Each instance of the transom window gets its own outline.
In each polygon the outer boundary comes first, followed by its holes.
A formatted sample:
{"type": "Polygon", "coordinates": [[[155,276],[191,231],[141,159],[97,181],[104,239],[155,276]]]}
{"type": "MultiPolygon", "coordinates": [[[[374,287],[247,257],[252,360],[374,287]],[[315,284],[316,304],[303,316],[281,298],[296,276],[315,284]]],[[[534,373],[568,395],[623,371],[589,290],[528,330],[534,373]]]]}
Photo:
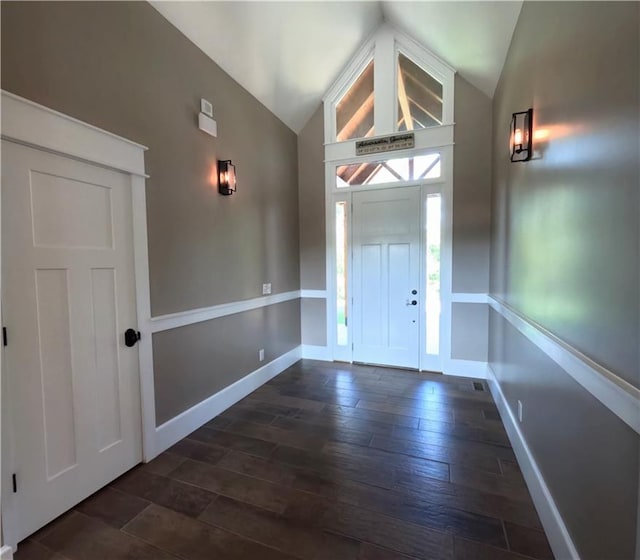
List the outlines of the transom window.
{"type": "Polygon", "coordinates": [[[340,165],[336,167],[336,187],[341,188],[363,185],[374,185],[387,183],[406,182],[428,179],[435,179],[441,177],[441,153],[431,153],[412,157],[399,157],[382,160],[340,165]]]}

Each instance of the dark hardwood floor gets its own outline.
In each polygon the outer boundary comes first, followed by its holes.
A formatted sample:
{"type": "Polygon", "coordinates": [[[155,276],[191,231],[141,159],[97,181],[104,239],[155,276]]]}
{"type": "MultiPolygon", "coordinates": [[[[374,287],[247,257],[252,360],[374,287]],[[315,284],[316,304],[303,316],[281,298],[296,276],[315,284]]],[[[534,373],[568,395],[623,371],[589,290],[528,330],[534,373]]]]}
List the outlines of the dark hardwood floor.
{"type": "Polygon", "coordinates": [[[420,559],[497,560],[553,559],[552,554],[486,383],[482,383],[483,391],[474,390],[474,380],[380,368],[306,361],[301,361],[148,464],[138,466],[21,544],[16,560],[225,559],[381,560],[420,559]]]}

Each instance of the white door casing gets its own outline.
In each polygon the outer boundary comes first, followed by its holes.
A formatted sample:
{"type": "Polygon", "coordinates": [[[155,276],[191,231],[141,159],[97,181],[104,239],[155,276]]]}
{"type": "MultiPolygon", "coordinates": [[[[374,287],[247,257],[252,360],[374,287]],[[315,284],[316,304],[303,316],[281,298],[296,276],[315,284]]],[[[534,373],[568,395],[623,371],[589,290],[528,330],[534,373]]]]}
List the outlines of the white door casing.
{"type": "Polygon", "coordinates": [[[137,328],[130,180],[126,175],[3,140],[2,195],[3,320],[9,331],[10,343],[5,350],[5,370],[13,436],[14,469],[20,489],[12,498],[13,538],[19,541],[141,461],[141,441],[140,396],[137,347],[126,348],[122,332],[129,327],[137,328]]]}
{"type": "MultiPolygon", "coordinates": [[[[336,226],[336,203],[344,203],[348,206],[346,242],[349,246],[349,261],[347,267],[348,317],[354,318],[351,300],[355,289],[352,271],[353,265],[351,257],[353,242],[352,205],[353,197],[362,192],[372,192],[382,190],[401,190],[407,187],[419,186],[421,191],[420,208],[421,213],[420,252],[423,261],[420,266],[421,276],[419,290],[425,290],[427,282],[426,257],[427,200],[436,194],[441,199],[440,230],[440,314],[439,352],[435,355],[427,348],[425,319],[428,312],[433,312],[433,308],[428,309],[424,295],[419,299],[420,315],[420,370],[455,373],[452,369],[454,362],[450,357],[452,254],[452,202],[453,146],[434,147],[442,156],[442,177],[418,183],[392,184],[357,186],[349,188],[337,188],[335,182],[335,166],[360,160],[349,160],[338,162],[325,162],[327,180],[325,196],[326,252],[326,315],[328,350],[328,359],[350,362],[355,359],[352,348],[353,340],[353,320],[349,321],[348,344],[337,344],[337,308],[336,255],[337,249],[336,226]]],[[[410,156],[415,152],[409,151],[402,153],[410,156]]]]}
{"type": "Polygon", "coordinates": [[[420,225],[421,221],[420,204],[420,186],[358,192],[353,194],[353,292],[353,359],[357,361],[418,369],[420,364],[420,299],[423,291],[420,284],[420,225]]]}

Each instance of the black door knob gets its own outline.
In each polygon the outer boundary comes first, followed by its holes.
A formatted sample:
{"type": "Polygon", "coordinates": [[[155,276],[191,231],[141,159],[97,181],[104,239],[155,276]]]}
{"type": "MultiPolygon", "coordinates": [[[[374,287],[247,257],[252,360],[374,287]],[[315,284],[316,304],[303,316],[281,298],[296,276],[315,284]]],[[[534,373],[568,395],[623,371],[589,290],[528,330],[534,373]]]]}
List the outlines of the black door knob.
{"type": "Polygon", "coordinates": [[[411,291],[412,296],[413,295],[417,295],[418,291],[417,293],[417,289],[416,291],[415,289],[411,291]]]}
{"type": "Polygon", "coordinates": [[[412,300],[411,303],[412,306],[416,306],[418,302],[416,301],[418,300],[412,300]]]}
{"type": "Polygon", "coordinates": [[[141,337],[140,332],[130,328],[124,332],[125,345],[128,347],[132,347],[139,341],[141,337]]]}

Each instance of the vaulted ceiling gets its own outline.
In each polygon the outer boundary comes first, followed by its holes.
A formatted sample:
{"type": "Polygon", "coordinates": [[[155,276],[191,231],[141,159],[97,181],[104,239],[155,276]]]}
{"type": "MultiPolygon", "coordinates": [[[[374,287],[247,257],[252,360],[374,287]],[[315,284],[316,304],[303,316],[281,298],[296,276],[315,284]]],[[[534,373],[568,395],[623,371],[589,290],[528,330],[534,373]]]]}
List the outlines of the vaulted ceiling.
{"type": "Polygon", "coordinates": [[[464,78],[491,97],[497,84],[521,7],[522,1],[470,2],[444,1],[422,2],[385,1],[381,2],[333,2],[321,1],[299,2],[177,2],[151,1],[152,5],[178,29],[295,132],[301,130],[319,104],[322,97],[364,41],[385,21],[414,38],[458,71],[464,78]]]}

